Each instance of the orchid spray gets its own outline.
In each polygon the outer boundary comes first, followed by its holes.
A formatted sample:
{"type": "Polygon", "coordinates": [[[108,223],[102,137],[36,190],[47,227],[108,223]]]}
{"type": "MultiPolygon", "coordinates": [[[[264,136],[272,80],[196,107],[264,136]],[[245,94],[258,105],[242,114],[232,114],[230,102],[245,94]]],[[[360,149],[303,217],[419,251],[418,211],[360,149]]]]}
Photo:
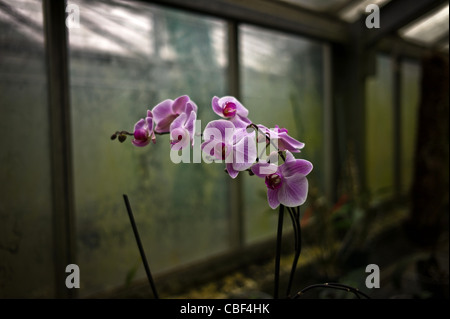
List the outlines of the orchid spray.
{"type": "MultiPolygon", "coordinates": [[[[279,281],[282,229],[285,210],[289,213],[293,226],[295,243],[295,252],[286,293],[286,298],[297,298],[303,293],[313,288],[320,287],[342,289],[352,292],[358,297],[363,294],[358,290],[341,284],[320,284],[307,287],[292,296],[290,292],[301,250],[300,206],[305,203],[308,193],[308,183],[307,176],[313,169],[313,164],[307,160],[294,158],[293,153],[299,153],[306,145],[288,134],[288,130],[277,125],[272,130],[261,124],[253,123],[248,117],[249,111],[239,100],[232,96],[217,97],[213,96],[211,103],[212,110],[221,118],[208,122],[201,134],[202,138],[201,150],[203,159],[208,163],[225,163],[225,171],[233,179],[237,177],[240,172],[246,172],[251,175],[263,179],[267,188],[267,197],[268,205],[273,209],[278,209],[279,216],[278,221],[275,266],[274,283],[274,299],[279,298],[279,281]]],[[[146,117],[137,121],[133,132],[123,131],[117,131],[110,137],[124,143],[128,135],[133,137],[132,144],[138,147],[144,147],[157,142],[157,135],[169,134],[170,138],[170,152],[182,152],[188,148],[194,146],[197,120],[197,105],[186,94],[173,100],[166,99],[147,111],[146,117]]],[[[151,287],[156,298],[158,296],[140,241],[127,196],[123,195],[151,287]]]]}

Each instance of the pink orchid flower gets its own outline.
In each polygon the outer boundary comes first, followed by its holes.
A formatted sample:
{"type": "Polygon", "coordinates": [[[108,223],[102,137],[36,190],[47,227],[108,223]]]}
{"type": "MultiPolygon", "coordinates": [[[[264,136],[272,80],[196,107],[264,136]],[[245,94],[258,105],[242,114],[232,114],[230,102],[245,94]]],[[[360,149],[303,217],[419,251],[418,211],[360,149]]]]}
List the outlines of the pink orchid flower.
{"type": "Polygon", "coordinates": [[[187,111],[181,114],[171,123],[170,128],[171,149],[176,151],[184,148],[190,145],[193,146],[194,144],[194,136],[195,128],[196,112],[192,104],[187,102],[186,110],[187,111]]]}
{"type": "MultiPolygon", "coordinates": [[[[176,100],[167,99],[161,102],[155,106],[152,110],[156,126],[154,130],[158,133],[166,133],[170,132],[170,127],[173,121],[182,114],[187,112],[187,110],[192,109],[197,113],[197,106],[194,102],[190,100],[189,96],[184,95],[174,99],[176,100]]],[[[188,116],[191,114],[189,112],[188,116]]]]}
{"type": "Polygon", "coordinates": [[[231,178],[236,178],[239,172],[250,168],[256,160],[257,157],[256,144],[253,132],[249,133],[245,128],[236,128],[234,124],[230,121],[224,120],[216,120],[208,123],[203,134],[205,141],[201,146],[202,151],[218,160],[225,160],[227,171],[231,178]]]}
{"type": "Polygon", "coordinates": [[[221,117],[231,121],[236,128],[244,128],[248,126],[251,122],[248,118],[248,111],[235,97],[229,96],[225,96],[221,98],[214,96],[212,100],[212,107],[214,112],[221,117]]]}
{"type": "Polygon", "coordinates": [[[134,140],[132,140],[132,144],[139,147],[143,147],[149,144],[149,143],[151,139],[154,143],[155,141],[155,135],[153,131],[153,117],[152,113],[149,109],[147,112],[147,116],[145,119],[141,119],[135,124],[134,129],[134,140]]]}
{"type": "MultiPolygon", "coordinates": [[[[272,140],[276,140],[277,146],[280,151],[288,151],[297,153],[300,152],[300,149],[304,148],[305,144],[299,141],[288,135],[288,130],[284,128],[280,128],[276,124],[274,129],[269,129],[263,125],[259,124],[257,126],[260,132],[259,133],[258,142],[262,142],[266,137],[262,136],[261,132],[265,134],[272,140]]],[[[269,143],[269,141],[266,142],[269,143]]]]}
{"type": "Polygon", "coordinates": [[[294,207],[302,205],[306,200],[308,192],[308,181],[306,177],[313,169],[312,163],[306,160],[300,159],[295,159],[291,152],[286,151],[286,159],[284,163],[279,166],[268,162],[260,162],[253,165],[251,169],[253,173],[259,177],[264,178],[267,188],[267,196],[269,205],[273,210],[281,204],[287,207],[294,207]]]}

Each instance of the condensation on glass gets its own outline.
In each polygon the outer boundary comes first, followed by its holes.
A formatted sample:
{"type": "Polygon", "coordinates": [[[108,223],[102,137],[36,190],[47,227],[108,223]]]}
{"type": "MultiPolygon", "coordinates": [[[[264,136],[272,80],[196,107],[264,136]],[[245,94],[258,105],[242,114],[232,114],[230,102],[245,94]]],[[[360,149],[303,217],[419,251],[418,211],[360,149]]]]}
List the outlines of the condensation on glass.
{"type": "MultiPolygon", "coordinates": [[[[324,118],[323,55],[324,45],[319,42],[315,42],[298,37],[243,24],[240,28],[240,59],[242,82],[242,101],[249,110],[249,118],[255,123],[264,125],[272,129],[277,125],[282,128],[286,128],[291,136],[305,143],[305,148],[295,157],[307,159],[312,162],[316,168],[308,177],[309,185],[309,199],[324,193],[324,172],[319,168],[324,166],[324,118]]],[[[250,242],[275,235],[278,214],[269,207],[267,201],[267,190],[264,182],[255,176],[245,176],[244,183],[244,201],[246,241],[250,242]]],[[[306,204],[302,209],[308,209],[306,204]]]]}
{"type": "Polygon", "coordinates": [[[211,108],[211,100],[214,95],[224,96],[227,63],[226,48],[226,24],[220,20],[136,2],[122,1],[101,2],[83,1],[68,1],[79,6],[80,27],[69,30],[71,100],[78,254],[81,277],[82,295],[92,293],[106,288],[128,284],[132,280],[146,278],[122,196],[128,194],[152,273],[157,273],[222,252],[229,248],[228,177],[221,165],[185,163],[175,164],[170,160],[169,136],[157,136],[157,143],[142,148],[134,147],[129,139],[123,144],[109,139],[116,130],[132,131],[135,123],[146,115],[147,110],[163,100],[187,94],[198,104],[198,118],[203,126],[216,117],[211,108]]]}
{"type": "Polygon", "coordinates": [[[49,117],[46,76],[45,49],[43,31],[42,1],[22,0],[20,1],[0,1],[0,106],[1,110],[0,125],[2,132],[0,136],[0,179],[1,183],[0,200],[0,298],[50,298],[54,296],[54,278],[50,165],[49,124],[49,117]]]}

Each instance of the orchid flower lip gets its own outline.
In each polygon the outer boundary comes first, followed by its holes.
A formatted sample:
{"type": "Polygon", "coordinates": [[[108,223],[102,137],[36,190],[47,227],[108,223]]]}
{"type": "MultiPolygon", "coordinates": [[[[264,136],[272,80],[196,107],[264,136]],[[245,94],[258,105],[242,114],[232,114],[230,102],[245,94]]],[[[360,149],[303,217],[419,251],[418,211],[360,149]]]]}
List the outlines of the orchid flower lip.
{"type": "Polygon", "coordinates": [[[237,111],[236,104],[232,102],[226,102],[222,112],[223,112],[223,115],[227,118],[233,118],[236,114],[237,111]]]}
{"type": "Polygon", "coordinates": [[[280,188],[283,182],[283,179],[281,175],[282,174],[276,173],[268,175],[265,177],[265,181],[267,188],[269,188],[273,190],[280,188]]]}
{"type": "Polygon", "coordinates": [[[137,140],[146,140],[149,136],[148,131],[144,129],[136,129],[134,133],[134,138],[137,140]]]}

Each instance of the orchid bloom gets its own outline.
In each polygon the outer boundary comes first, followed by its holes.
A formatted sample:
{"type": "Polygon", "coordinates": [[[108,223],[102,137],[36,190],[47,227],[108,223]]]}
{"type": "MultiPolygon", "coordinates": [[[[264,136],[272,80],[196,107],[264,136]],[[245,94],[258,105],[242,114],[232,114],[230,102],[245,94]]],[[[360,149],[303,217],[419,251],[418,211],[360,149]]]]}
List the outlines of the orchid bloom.
{"type": "Polygon", "coordinates": [[[194,146],[194,136],[195,128],[196,112],[193,105],[191,103],[187,103],[185,112],[181,114],[171,123],[170,128],[171,149],[176,151],[184,148],[189,145],[194,146]]]}
{"type": "MultiPolygon", "coordinates": [[[[304,148],[305,144],[299,141],[288,135],[288,130],[284,128],[279,128],[279,126],[275,124],[275,128],[271,130],[263,125],[259,124],[257,126],[260,132],[262,132],[268,136],[271,140],[276,139],[277,146],[280,151],[300,152],[300,149],[304,148]]],[[[258,142],[262,142],[262,138],[266,139],[265,135],[264,137],[259,135],[258,142]]],[[[269,143],[269,141],[266,142],[269,143]]]]}
{"type": "Polygon", "coordinates": [[[221,98],[214,96],[212,100],[212,107],[214,112],[221,117],[231,121],[236,128],[244,128],[248,126],[251,122],[247,117],[249,112],[235,97],[229,96],[225,96],[221,98]]]}
{"type": "Polygon", "coordinates": [[[313,169],[312,163],[306,160],[300,159],[295,159],[291,152],[286,151],[286,158],[284,163],[279,166],[268,162],[260,162],[253,165],[251,169],[253,173],[259,177],[264,178],[267,188],[267,196],[269,205],[273,210],[281,204],[287,207],[294,207],[302,205],[306,200],[308,192],[308,181],[306,177],[313,169]]]}
{"type": "Polygon", "coordinates": [[[203,135],[206,141],[200,146],[203,152],[214,157],[219,160],[225,160],[227,171],[231,178],[236,178],[239,172],[250,168],[257,159],[256,145],[253,132],[251,133],[247,132],[246,128],[236,128],[234,124],[230,121],[224,120],[215,120],[206,125],[203,135]]]}
{"type": "MultiPolygon", "coordinates": [[[[167,99],[161,102],[154,107],[152,111],[156,125],[155,130],[158,133],[166,133],[170,132],[170,127],[173,121],[183,113],[192,108],[197,113],[197,106],[194,102],[190,100],[189,96],[184,95],[174,99],[176,100],[167,99]]],[[[190,115],[188,113],[188,118],[190,115]]]]}
{"type": "Polygon", "coordinates": [[[149,109],[147,112],[147,116],[145,119],[141,119],[135,124],[134,129],[134,140],[132,141],[133,145],[140,147],[143,147],[149,144],[149,143],[151,139],[154,143],[155,141],[155,135],[153,131],[153,117],[152,113],[149,109]]]}

